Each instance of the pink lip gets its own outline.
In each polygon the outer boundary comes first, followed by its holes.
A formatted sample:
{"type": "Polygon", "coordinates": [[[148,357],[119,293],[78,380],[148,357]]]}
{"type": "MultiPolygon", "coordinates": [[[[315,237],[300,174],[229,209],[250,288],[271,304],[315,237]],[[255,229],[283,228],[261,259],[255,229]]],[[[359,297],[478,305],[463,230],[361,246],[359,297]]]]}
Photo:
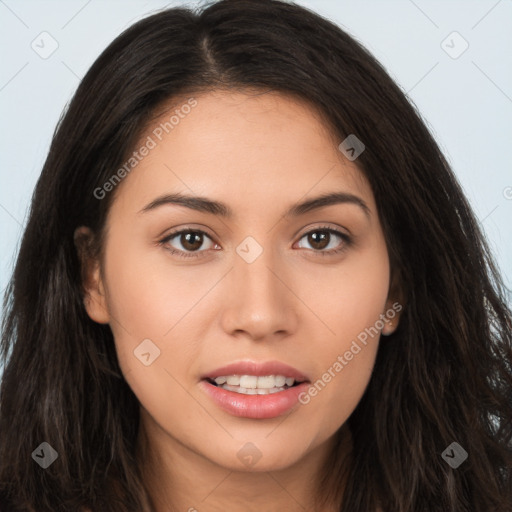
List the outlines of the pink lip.
{"type": "Polygon", "coordinates": [[[292,377],[299,382],[309,380],[307,376],[303,374],[296,369],[286,364],[276,361],[272,361],[261,363],[250,361],[240,361],[216,369],[202,376],[202,379],[214,379],[219,376],[238,375],[268,376],[271,375],[281,375],[287,377],[292,377]]]}
{"type": "Polygon", "coordinates": [[[277,417],[289,411],[297,404],[300,393],[305,391],[308,387],[309,383],[305,382],[281,392],[265,395],[246,395],[226,390],[213,384],[206,380],[203,380],[199,383],[201,388],[220,408],[234,416],[256,419],[268,419],[277,417]]]}
{"type": "Polygon", "coordinates": [[[204,375],[200,383],[201,388],[220,408],[234,416],[257,419],[265,419],[274,418],[283,414],[290,410],[297,404],[299,395],[309,386],[309,378],[293,367],[277,361],[259,363],[252,361],[240,361],[216,369],[204,375]],[[293,377],[299,384],[291,388],[276,393],[265,395],[246,395],[226,390],[209,382],[219,376],[227,376],[229,375],[251,375],[258,376],[279,375],[287,377],[293,377]]]}

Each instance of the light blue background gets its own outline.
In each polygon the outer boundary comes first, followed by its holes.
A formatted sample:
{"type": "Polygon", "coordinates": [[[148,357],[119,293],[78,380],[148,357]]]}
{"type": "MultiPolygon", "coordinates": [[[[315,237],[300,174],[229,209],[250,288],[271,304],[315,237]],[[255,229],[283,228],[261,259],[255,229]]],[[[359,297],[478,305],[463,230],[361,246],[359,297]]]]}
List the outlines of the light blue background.
{"type": "MultiPolygon", "coordinates": [[[[512,1],[380,0],[307,0],[298,2],[334,21],[362,42],[384,65],[417,106],[454,169],[486,233],[509,288],[512,281],[512,176],[511,168],[512,116],[512,1]],[[453,59],[443,49],[440,43],[456,30],[470,45],[460,57],[453,59]]],[[[123,30],[152,11],[178,5],[197,5],[201,2],[68,0],[28,1],[0,0],[0,37],[2,52],[2,65],[0,69],[1,146],[0,157],[0,289],[3,293],[13,266],[34,186],[42,167],[55,126],[63,109],[88,69],[104,48],[123,30]],[[58,48],[48,59],[42,59],[30,46],[44,30],[58,42],[58,48]]],[[[455,52],[461,45],[453,36],[447,40],[455,52]]]]}

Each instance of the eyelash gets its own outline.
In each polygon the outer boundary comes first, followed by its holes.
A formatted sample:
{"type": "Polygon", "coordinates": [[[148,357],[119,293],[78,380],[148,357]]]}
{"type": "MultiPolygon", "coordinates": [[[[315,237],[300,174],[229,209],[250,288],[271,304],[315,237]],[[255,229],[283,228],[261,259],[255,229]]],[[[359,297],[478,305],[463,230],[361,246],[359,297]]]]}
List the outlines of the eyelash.
{"type": "MultiPolygon", "coordinates": [[[[317,254],[324,256],[332,256],[340,253],[346,250],[351,245],[352,241],[351,237],[346,234],[332,228],[325,226],[320,226],[303,234],[300,238],[299,241],[311,233],[320,232],[327,232],[336,236],[337,236],[343,240],[341,247],[337,249],[328,251],[309,249],[317,254]]],[[[198,229],[185,229],[171,233],[158,242],[162,246],[172,254],[184,258],[196,258],[201,257],[200,253],[207,251],[199,251],[187,252],[170,248],[166,244],[171,240],[184,233],[196,233],[204,235],[213,241],[209,235],[205,231],[198,229]]]]}

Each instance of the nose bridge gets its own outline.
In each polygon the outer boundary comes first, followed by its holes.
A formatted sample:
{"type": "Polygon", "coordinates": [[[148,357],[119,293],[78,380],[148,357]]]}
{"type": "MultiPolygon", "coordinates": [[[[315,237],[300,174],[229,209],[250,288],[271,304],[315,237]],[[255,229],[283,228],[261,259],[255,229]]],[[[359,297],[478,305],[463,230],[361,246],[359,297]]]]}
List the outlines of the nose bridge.
{"type": "Polygon", "coordinates": [[[266,250],[254,261],[249,263],[238,256],[235,263],[234,274],[235,278],[239,280],[242,285],[242,291],[245,287],[246,293],[242,292],[242,296],[238,299],[245,298],[254,301],[258,301],[263,305],[271,301],[281,291],[277,289],[279,283],[271,269],[275,266],[272,255],[270,250],[266,250]]]}
{"type": "Polygon", "coordinates": [[[261,246],[254,238],[248,237],[236,249],[233,267],[230,278],[230,297],[224,310],[224,328],[229,332],[244,331],[255,339],[273,335],[279,332],[290,332],[295,329],[296,319],[293,302],[293,295],[281,281],[287,282],[285,276],[278,278],[280,271],[283,267],[282,263],[276,261],[275,254],[271,247],[261,246]]]}

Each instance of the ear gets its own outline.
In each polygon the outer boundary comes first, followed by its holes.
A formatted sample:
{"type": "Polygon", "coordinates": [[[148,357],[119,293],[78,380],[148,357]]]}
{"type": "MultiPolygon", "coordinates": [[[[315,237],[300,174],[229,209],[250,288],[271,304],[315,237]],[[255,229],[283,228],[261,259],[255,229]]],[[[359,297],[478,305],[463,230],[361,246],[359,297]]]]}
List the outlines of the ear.
{"type": "Polygon", "coordinates": [[[384,326],[381,332],[381,335],[388,336],[395,332],[398,327],[401,315],[405,306],[405,296],[399,271],[394,271],[392,275],[385,311],[383,313],[384,317],[384,326]]]}
{"type": "Polygon", "coordinates": [[[100,263],[93,253],[91,249],[93,245],[94,235],[90,228],[82,226],[75,230],[74,235],[74,241],[81,267],[81,281],[83,293],[83,302],[88,315],[92,320],[98,323],[105,324],[109,323],[110,319],[107,304],[104,284],[102,280],[100,269],[100,263]]]}

